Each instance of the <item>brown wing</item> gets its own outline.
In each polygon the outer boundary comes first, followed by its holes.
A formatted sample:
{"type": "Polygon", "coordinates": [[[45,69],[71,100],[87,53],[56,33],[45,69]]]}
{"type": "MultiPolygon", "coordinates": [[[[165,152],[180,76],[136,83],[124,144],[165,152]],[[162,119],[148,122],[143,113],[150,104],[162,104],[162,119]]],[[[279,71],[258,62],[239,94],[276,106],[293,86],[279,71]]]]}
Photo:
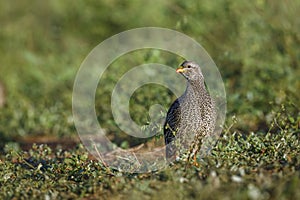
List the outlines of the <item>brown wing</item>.
{"type": "Polygon", "coordinates": [[[176,99],[173,103],[169,109],[167,113],[166,120],[164,126],[164,136],[166,148],[166,157],[169,158],[175,155],[176,148],[174,142],[177,129],[178,131],[180,120],[180,116],[181,114],[180,109],[180,105],[178,99],[176,99]]]}

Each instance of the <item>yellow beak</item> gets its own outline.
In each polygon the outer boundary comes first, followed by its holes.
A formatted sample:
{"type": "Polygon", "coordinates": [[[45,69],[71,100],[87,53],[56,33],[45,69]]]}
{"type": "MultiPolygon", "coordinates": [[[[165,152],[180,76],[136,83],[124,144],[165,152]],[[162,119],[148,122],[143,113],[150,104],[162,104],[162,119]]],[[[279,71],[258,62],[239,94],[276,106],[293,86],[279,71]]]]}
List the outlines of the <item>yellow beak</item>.
{"type": "Polygon", "coordinates": [[[183,67],[181,66],[175,70],[177,71],[175,72],[179,73],[183,73],[185,71],[183,67]]]}

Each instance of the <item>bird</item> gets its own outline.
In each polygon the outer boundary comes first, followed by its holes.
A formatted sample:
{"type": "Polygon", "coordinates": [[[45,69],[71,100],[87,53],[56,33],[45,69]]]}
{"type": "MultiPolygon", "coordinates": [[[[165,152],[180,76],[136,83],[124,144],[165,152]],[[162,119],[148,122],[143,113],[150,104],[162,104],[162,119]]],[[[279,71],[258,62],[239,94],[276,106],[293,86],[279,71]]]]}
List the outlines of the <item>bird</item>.
{"type": "Polygon", "coordinates": [[[194,160],[194,164],[197,165],[196,156],[199,151],[200,151],[203,138],[213,134],[215,128],[216,118],[216,111],[214,99],[210,95],[206,88],[203,74],[199,65],[193,61],[185,61],[177,68],[176,72],[182,75],[187,81],[186,91],[172,103],[167,113],[164,125],[164,137],[166,149],[166,157],[168,160],[181,155],[182,154],[188,154],[187,161],[189,162],[193,156],[194,160]]]}

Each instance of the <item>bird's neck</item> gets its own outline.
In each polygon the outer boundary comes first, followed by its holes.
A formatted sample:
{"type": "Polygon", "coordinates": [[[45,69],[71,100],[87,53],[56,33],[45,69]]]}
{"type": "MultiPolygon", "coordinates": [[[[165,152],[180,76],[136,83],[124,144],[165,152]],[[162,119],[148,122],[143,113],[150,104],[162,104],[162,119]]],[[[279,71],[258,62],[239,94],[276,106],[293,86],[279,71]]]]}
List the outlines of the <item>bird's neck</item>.
{"type": "Polygon", "coordinates": [[[187,83],[187,87],[185,93],[186,95],[190,95],[203,96],[204,92],[205,94],[207,93],[204,82],[202,81],[198,82],[200,81],[195,82],[189,81],[187,83]]]}

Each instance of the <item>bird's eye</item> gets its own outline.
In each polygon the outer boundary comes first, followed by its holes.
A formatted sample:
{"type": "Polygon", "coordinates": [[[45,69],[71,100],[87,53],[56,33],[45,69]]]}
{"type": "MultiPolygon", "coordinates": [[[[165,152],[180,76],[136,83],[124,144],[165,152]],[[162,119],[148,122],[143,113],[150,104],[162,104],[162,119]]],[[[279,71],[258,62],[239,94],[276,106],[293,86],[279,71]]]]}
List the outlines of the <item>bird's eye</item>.
{"type": "Polygon", "coordinates": [[[191,65],[188,65],[187,68],[191,68],[191,65]]]}

